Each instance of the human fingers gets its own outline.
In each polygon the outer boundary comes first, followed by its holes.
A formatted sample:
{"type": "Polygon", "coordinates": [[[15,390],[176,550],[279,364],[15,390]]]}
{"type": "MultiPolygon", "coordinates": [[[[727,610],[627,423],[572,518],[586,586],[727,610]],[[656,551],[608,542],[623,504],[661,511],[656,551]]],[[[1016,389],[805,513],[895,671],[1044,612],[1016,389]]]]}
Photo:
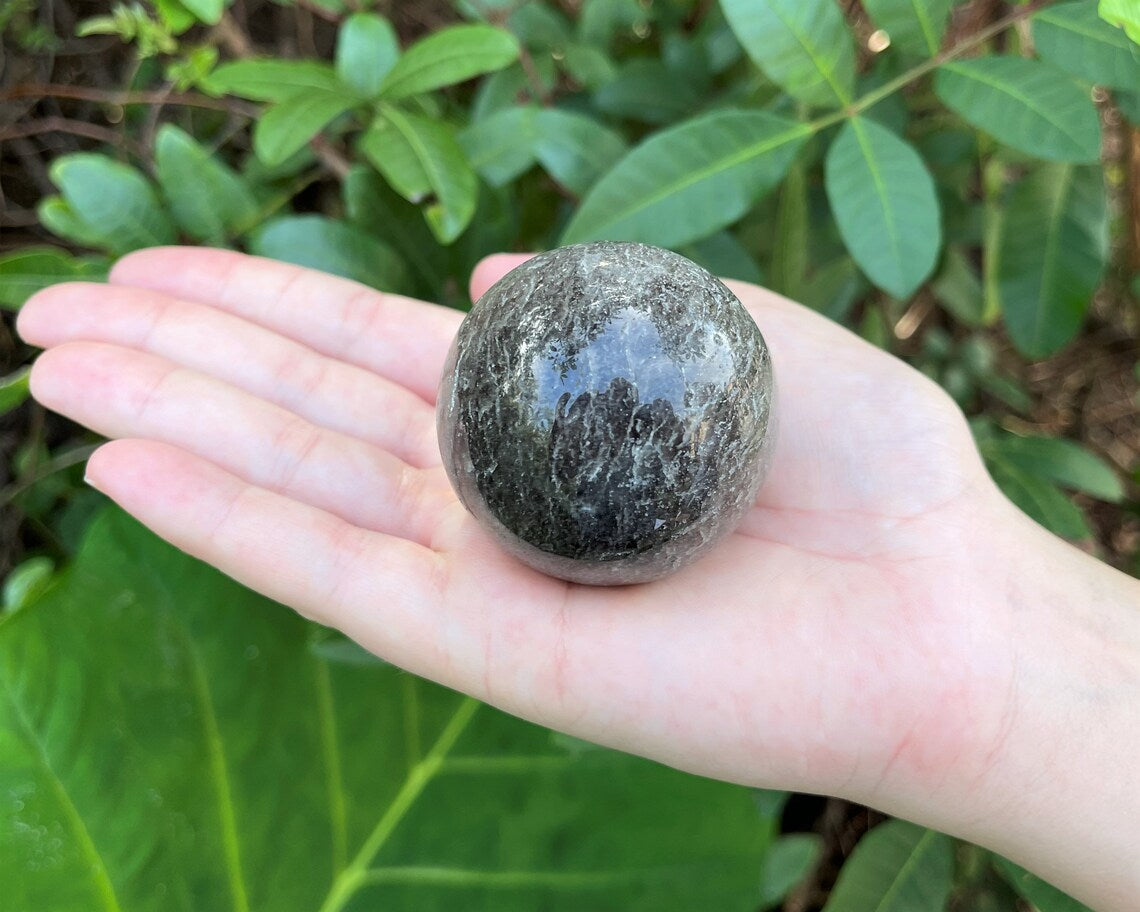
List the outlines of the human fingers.
{"type": "Polygon", "coordinates": [[[394,294],[380,292],[356,282],[288,264],[229,251],[203,248],[170,247],[145,249],[128,255],[114,266],[109,281],[113,284],[146,288],[223,310],[300,342],[325,355],[365,368],[409,389],[429,403],[434,403],[445,355],[463,314],[451,309],[394,294]]]}
{"type": "Polygon", "coordinates": [[[288,411],[212,378],[153,355],[104,343],[70,342],[46,351],[35,364],[31,378],[32,392],[41,403],[109,437],[144,437],[180,447],[259,487],[276,491],[333,514],[352,524],[428,543],[439,514],[454,498],[436,478],[359,439],[320,427],[288,411]]]}
{"type": "Polygon", "coordinates": [[[73,341],[105,342],[156,354],[174,363],[217,378],[301,416],[312,423],[374,443],[417,467],[438,465],[440,460],[434,429],[434,412],[419,396],[366,370],[318,353],[300,343],[228,313],[147,289],[89,283],[66,283],[43,290],[26,303],[19,314],[18,327],[23,339],[44,349],[73,341]]]}
{"type": "Polygon", "coordinates": [[[187,450],[156,440],[124,439],[106,443],[88,460],[86,480],[161,536],[187,552],[215,566],[242,583],[321,622],[339,627],[347,616],[381,608],[398,631],[401,618],[427,610],[438,601],[441,559],[429,549],[399,537],[360,528],[329,512],[250,482],[187,450]]]}

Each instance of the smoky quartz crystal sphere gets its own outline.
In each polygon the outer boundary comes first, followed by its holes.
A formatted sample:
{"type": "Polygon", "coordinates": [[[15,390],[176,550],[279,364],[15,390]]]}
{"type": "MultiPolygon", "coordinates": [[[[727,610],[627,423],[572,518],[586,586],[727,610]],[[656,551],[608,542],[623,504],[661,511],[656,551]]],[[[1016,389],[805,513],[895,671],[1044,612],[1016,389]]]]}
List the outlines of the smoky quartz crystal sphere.
{"type": "Polygon", "coordinates": [[[753,319],[729,289],[703,268],[672,252],[642,244],[598,242],[560,248],[527,261],[500,280],[479,299],[461,325],[445,365],[436,411],[443,464],[463,504],[511,553],[545,574],[587,584],[629,584],[657,579],[691,562],[737,526],[756,496],[766,470],[770,446],[773,379],[769,351],[753,319]]]}

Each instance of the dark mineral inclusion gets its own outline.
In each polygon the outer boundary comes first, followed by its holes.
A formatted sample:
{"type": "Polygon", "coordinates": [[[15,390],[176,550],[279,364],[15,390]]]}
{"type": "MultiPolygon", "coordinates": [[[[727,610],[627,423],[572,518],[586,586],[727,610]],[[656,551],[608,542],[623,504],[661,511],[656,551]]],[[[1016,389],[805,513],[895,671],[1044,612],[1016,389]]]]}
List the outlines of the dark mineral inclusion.
{"type": "Polygon", "coordinates": [[[512,271],[485,293],[463,321],[444,368],[436,413],[443,463],[463,504],[510,552],[543,573],[584,584],[628,584],[656,579],[692,561],[735,527],[754,500],[766,470],[773,385],[769,352],[758,328],[735,296],[716,277],[680,255],[642,244],[602,242],[570,246],[535,257],[512,271]]]}

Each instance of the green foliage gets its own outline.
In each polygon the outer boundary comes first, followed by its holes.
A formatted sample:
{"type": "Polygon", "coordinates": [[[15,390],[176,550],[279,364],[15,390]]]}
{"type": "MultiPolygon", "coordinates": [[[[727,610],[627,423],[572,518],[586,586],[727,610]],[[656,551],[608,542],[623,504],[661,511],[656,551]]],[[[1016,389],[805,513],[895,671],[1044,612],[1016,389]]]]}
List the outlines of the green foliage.
{"type": "Polygon", "coordinates": [[[46,247],[42,248],[26,248],[16,253],[0,258],[0,307],[18,309],[35,291],[63,281],[88,279],[93,281],[106,275],[106,264],[99,258],[77,258],[55,248],[46,247]]]}
{"type": "Polygon", "coordinates": [[[871,119],[855,117],[848,120],[827,153],[825,176],[827,191],[837,224],[846,244],[872,281],[896,298],[908,298],[932,273],[941,245],[940,212],[933,182],[918,154],[909,144],[871,119]]]}
{"type": "Polygon", "coordinates": [[[1053,161],[1087,163],[1099,161],[1100,133],[1097,114],[1087,90],[1058,68],[1046,63],[1017,57],[999,56],[949,63],[939,68],[935,84],[939,98],[966,121],[1025,154],[1053,161]]]}
{"type": "Polygon", "coordinates": [[[984,421],[974,423],[974,433],[990,473],[1009,499],[1035,520],[1058,535],[1072,539],[1088,539],[1092,533],[1082,513],[1059,488],[1071,489],[1101,500],[1120,501],[1125,493],[1117,473],[1105,462],[1074,442],[1057,438],[1019,436],[1003,431],[984,421]]]}
{"type": "MultiPolygon", "coordinates": [[[[336,273],[378,288],[464,307],[470,270],[484,254],[606,238],[669,245],[722,276],[767,284],[910,359],[968,410],[985,464],[1007,495],[1035,520],[1067,538],[1089,539],[1092,529],[1071,495],[1127,504],[1119,473],[1075,441],[1012,435],[1039,406],[1022,379],[1026,360],[1048,357],[1079,339],[1094,291],[1120,295],[1130,276],[1112,258],[1103,151],[1093,84],[1131,121],[1140,123],[1140,53],[1128,37],[1136,6],[1115,0],[1006,5],[1004,11],[1030,28],[970,32],[951,0],[864,0],[860,10],[891,39],[882,53],[869,53],[835,0],[582,0],[455,0],[456,22],[409,40],[402,6],[319,1],[305,6],[322,40],[280,44],[329,49],[327,59],[239,58],[221,37],[240,8],[215,0],[162,0],[117,6],[81,29],[121,37],[145,62],[126,90],[187,93],[194,106],[121,104],[124,144],[57,159],[50,173],[59,193],[40,202],[41,224],[63,242],[0,257],[0,306],[16,310],[35,291],[59,281],[104,277],[112,256],[177,240],[240,249],[336,273]]],[[[55,454],[37,439],[13,459],[14,476],[31,480],[14,500],[59,546],[57,556],[34,555],[8,578],[0,616],[0,796],[17,796],[0,810],[0,894],[30,908],[177,908],[326,908],[667,909],[772,908],[821,861],[813,835],[779,835],[782,792],[755,797],[554,736],[401,674],[169,550],[114,513],[96,524],[76,565],[57,573],[102,499],[79,486],[75,441],[55,454]]],[[[954,878],[949,838],[898,822],[868,833],[839,875],[827,912],[943,909],[954,878]]],[[[1002,859],[990,880],[1050,912],[1080,907],[1002,859]]],[[[23,368],[0,382],[0,410],[18,405],[28,393],[23,368]]]]}
{"type": "Polygon", "coordinates": [[[942,912],[951,890],[953,868],[952,841],[946,836],[901,820],[891,820],[875,828],[860,841],[843,869],[824,908],[824,912],[942,912]]]}
{"type": "Polygon", "coordinates": [[[95,522],[75,563],[36,599],[0,621],[0,851],[0,890],[15,909],[209,909],[338,910],[346,908],[442,909],[753,910],[758,892],[778,900],[819,851],[801,839],[779,840],[747,789],[679,773],[662,766],[560,737],[330,642],[326,632],[167,546],[116,511],[95,522]]]}
{"type": "Polygon", "coordinates": [[[1027,357],[1038,358],[1052,354],[1073,338],[1082,324],[1092,294],[1104,272],[1107,238],[1107,220],[1102,173],[1098,168],[1063,165],[1044,165],[1019,183],[1009,196],[1000,228],[996,267],[999,301],[1012,341],[1027,357]]]}

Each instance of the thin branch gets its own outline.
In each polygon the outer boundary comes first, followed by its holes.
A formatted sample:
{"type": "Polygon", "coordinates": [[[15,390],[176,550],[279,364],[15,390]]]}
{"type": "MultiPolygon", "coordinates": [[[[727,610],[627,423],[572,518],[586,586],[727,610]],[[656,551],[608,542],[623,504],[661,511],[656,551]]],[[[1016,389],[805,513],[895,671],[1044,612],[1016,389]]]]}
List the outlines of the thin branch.
{"type": "Polygon", "coordinates": [[[43,97],[73,99],[120,106],[135,105],[170,104],[241,113],[245,117],[256,117],[257,110],[254,106],[230,99],[216,99],[196,92],[169,93],[164,90],[154,91],[113,91],[57,84],[19,84],[0,92],[0,102],[26,98],[38,98],[43,97]]]}
{"type": "Polygon", "coordinates": [[[0,131],[0,142],[10,141],[16,138],[56,132],[63,132],[81,136],[109,144],[118,145],[120,141],[119,134],[114,130],[94,124],[62,117],[49,116],[44,118],[15,125],[0,131]]]}

